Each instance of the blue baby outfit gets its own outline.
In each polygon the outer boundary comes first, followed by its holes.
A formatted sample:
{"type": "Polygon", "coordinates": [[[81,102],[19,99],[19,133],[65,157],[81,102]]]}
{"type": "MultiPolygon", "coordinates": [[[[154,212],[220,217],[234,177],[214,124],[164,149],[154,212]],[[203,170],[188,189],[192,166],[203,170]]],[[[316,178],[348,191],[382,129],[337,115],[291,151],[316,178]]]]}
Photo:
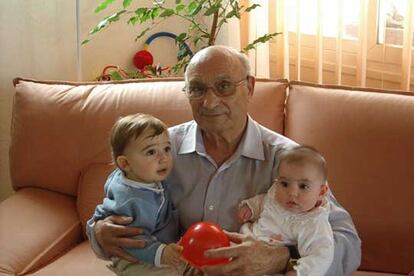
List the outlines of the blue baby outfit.
{"type": "Polygon", "coordinates": [[[146,242],[146,247],[141,249],[131,248],[124,248],[127,252],[142,261],[153,265],[158,247],[163,243],[167,244],[178,241],[179,235],[177,212],[174,208],[167,189],[165,189],[161,183],[147,184],[136,182],[129,179],[125,178],[121,170],[116,169],[108,178],[105,184],[105,197],[103,203],[97,206],[92,219],[95,221],[103,219],[111,215],[122,215],[132,217],[133,221],[129,226],[142,228],[145,232],[135,238],[146,242]]]}

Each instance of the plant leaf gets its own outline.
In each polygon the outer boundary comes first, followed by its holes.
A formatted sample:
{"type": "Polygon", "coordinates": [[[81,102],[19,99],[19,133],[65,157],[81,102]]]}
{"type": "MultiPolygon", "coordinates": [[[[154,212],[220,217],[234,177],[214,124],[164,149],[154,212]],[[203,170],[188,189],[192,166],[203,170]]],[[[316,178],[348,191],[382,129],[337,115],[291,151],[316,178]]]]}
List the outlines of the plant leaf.
{"type": "MultiPolygon", "coordinates": [[[[229,13],[226,14],[225,18],[227,18],[236,17],[240,19],[240,15],[236,9],[231,10],[229,13]]],[[[227,22],[226,20],[225,22],[227,22]]]]}
{"type": "Polygon", "coordinates": [[[142,14],[144,14],[148,8],[139,8],[134,11],[137,16],[142,16],[142,14]]]}
{"type": "Polygon", "coordinates": [[[109,22],[115,22],[119,20],[121,15],[125,13],[126,11],[127,10],[122,10],[118,12],[116,12],[116,13],[109,16],[107,18],[109,22]]]}
{"type": "Polygon", "coordinates": [[[127,23],[133,25],[137,24],[136,23],[139,19],[139,17],[138,16],[134,16],[130,18],[129,19],[127,23]]]}
{"type": "Polygon", "coordinates": [[[243,52],[246,52],[257,47],[259,43],[265,43],[277,36],[278,35],[283,33],[279,32],[276,32],[274,33],[266,34],[256,39],[251,43],[247,45],[243,48],[243,52]]]}
{"type": "Polygon", "coordinates": [[[135,38],[135,42],[147,33],[147,32],[152,28],[148,27],[146,28],[135,38]]]}
{"type": "Polygon", "coordinates": [[[132,2],[132,0],[123,0],[123,7],[126,8],[129,6],[130,6],[130,5],[132,2]]]}
{"type": "Polygon", "coordinates": [[[189,55],[189,53],[187,49],[182,42],[179,46],[179,50],[177,54],[177,59],[180,60],[184,59],[185,57],[189,55]]]}
{"type": "Polygon", "coordinates": [[[175,12],[173,9],[165,9],[160,15],[160,17],[168,17],[176,13],[175,12]]]}
{"type": "Polygon", "coordinates": [[[81,45],[83,45],[89,42],[90,41],[92,40],[90,39],[86,39],[82,41],[81,45]]]}
{"type": "Polygon", "coordinates": [[[221,5],[219,4],[215,5],[213,5],[207,9],[205,13],[202,15],[206,16],[209,16],[213,14],[218,11],[219,11],[221,5]]]}
{"type": "Polygon", "coordinates": [[[112,80],[122,80],[123,78],[119,72],[117,71],[112,71],[110,74],[111,81],[112,80]]]}
{"type": "Polygon", "coordinates": [[[150,19],[154,19],[152,17],[157,15],[155,14],[159,12],[159,8],[157,7],[153,9],[149,8],[139,8],[135,10],[135,13],[138,18],[139,18],[139,22],[142,23],[150,19]],[[154,10],[154,9],[156,9],[155,13],[154,10]]]}
{"type": "Polygon", "coordinates": [[[115,1],[116,0],[105,0],[101,2],[95,10],[94,12],[97,13],[107,8],[107,6],[115,1]]]}
{"type": "Polygon", "coordinates": [[[91,35],[92,35],[100,31],[104,28],[106,27],[113,22],[115,22],[119,20],[121,15],[126,12],[126,10],[122,10],[107,17],[100,21],[89,33],[91,35]]]}
{"type": "Polygon", "coordinates": [[[155,7],[151,10],[151,14],[150,16],[152,20],[153,20],[160,15],[161,9],[159,7],[155,7]]]}
{"type": "Polygon", "coordinates": [[[187,34],[188,33],[184,33],[184,32],[180,34],[176,37],[176,41],[178,42],[181,42],[186,38],[187,34]]]}
{"type": "Polygon", "coordinates": [[[183,4],[177,4],[175,8],[177,13],[178,13],[183,10],[184,10],[186,6],[183,4]]]}
{"type": "Polygon", "coordinates": [[[202,6],[202,4],[204,1],[200,3],[197,3],[197,1],[192,1],[187,7],[188,15],[190,16],[194,16],[201,10],[202,6]]]}
{"type": "Polygon", "coordinates": [[[141,23],[146,21],[150,19],[151,19],[151,11],[152,11],[151,9],[147,9],[141,17],[141,23]]]}
{"type": "Polygon", "coordinates": [[[196,45],[197,47],[197,44],[201,41],[203,42],[204,41],[202,37],[200,36],[202,35],[194,35],[191,40],[192,40],[192,41],[195,47],[196,45]]]}
{"type": "Polygon", "coordinates": [[[141,24],[144,21],[143,18],[148,9],[146,8],[139,8],[135,10],[136,17],[137,17],[141,24]]]}
{"type": "Polygon", "coordinates": [[[245,12],[249,12],[254,9],[258,7],[262,7],[258,4],[253,4],[253,5],[247,8],[246,8],[245,12]]]}

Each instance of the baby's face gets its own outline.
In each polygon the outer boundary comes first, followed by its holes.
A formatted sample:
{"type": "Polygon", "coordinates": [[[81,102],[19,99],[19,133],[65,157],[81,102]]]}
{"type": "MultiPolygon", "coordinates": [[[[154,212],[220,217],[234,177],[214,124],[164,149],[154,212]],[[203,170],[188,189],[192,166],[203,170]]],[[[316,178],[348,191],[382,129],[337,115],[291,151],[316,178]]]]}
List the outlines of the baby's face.
{"type": "Polygon", "coordinates": [[[275,195],[276,201],[289,211],[296,213],[300,213],[309,211],[314,208],[318,201],[322,199],[326,192],[327,187],[323,181],[323,175],[315,164],[308,162],[282,162],[279,167],[279,175],[275,184],[277,185],[275,195]]]}
{"type": "Polygon", "coordinates": [[[128,179],[146,183],[158,182],[164,180],[170,172],[172,168],[172,158],[170,150],[171,148],[170,142],[167,133],[163,133],[157,136],[152,137],[149,133],[144,133],[139,137],[129,142],[124,152],[124,155],[128,162],[128,167],[124,170],[128,179]]]}

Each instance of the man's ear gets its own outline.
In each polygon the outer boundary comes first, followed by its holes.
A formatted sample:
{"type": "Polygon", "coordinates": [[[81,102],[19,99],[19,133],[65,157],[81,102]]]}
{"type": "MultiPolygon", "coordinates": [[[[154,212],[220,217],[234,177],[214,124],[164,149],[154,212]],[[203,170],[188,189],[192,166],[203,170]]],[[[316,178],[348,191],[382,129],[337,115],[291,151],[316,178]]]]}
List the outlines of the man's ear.
{"type": "Polygon", "coordinates": [[[247,79],[247,87],[249,91],[248,94],[250,100],[252,96],[253,96],[255,84],[255,77],[253,76],[248,76],[247,79]]]}
{"type": "Polygon", "coordinates": [[[122,155],[121,155],[116,158],[116,165],[123,171],[128,171],[130,166],[128,160],[126,156],[122,155]]]}

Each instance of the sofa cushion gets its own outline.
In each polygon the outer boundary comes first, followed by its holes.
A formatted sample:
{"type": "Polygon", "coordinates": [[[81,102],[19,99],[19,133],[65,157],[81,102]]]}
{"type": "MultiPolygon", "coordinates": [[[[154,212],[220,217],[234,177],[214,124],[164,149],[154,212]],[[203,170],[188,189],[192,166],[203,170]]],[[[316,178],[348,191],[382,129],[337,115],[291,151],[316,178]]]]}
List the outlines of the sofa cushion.
{"type": "MultiPolygon", "coordinates": [[[[190,120],[192,116],[188,100],[181,90],[185,83],[180,79],[167,79],[92,83],[52,82],[15,79],[16,91],[13,112],[11,150],[10,148],[10,163],[12,183],[15,189],[23,187],[39,187],[75,196],[78,190],[78,181],[81,171],[93,163],[109,163],[111,159],[109,147],[109,132],[116,119],[121,116],[138,112],[149,113],[158,117],[170,126],[190,120]]],[[[258,80],[254,97],[250,106],[250,112],[255,119],[270,128],[281,132],[283,128],[285,103],[287,81],[258,80]]]]}
{"type": "Polygon", "coordinates": [[[73,195],[77,194],[77,185],[80,171],[92,163],[101,163],[110,162],[109,145],[108,137],[110,128],[118,117],[137,112],[150,113],[163,119],[167,124],[172,125],[191,119],[191,113],[185,96],[180,91],[183,85],[181,81],[144,82],[102,83],[71,83],[37,82],[19,80],[16,86],[16,91],[13,115],[12,140],[10,157],[12,182],[15,188],[26,186],[36,186],[73,195]]]}
{"type": "Polygon", "coordinates": [[[110,270],[106,266],[109,262],[99,259],[96,257],[91,249],[89,242],[86,241],[78,245],[56,260],[48,265],[32,274],[31,275],[39,276],[44,275],[44,276],[59,275],[59,276],[88,275],[112,276],[115,274],[110,270]]]}
{"type": "Polygon", "coordinates": [[[114,170],[115,166],[111,164],[91,164],[82,171],[80,180],[77,201],[77,206],[79,214],[80,219],[82,224],[83,233],[85,233],[85,229],[86,223],[92,216],[97,205],[102,203],[104,195],[104,185],[106,181],[107,176],[114,170]]]}
{"type": "Polygon", "coordinates": [[[311,145],[319,149],[328,161],[328,178],[330,186],[339,202],[351,213],[362,241],[362,260],[361,269],[366,270],[406,274],[413,269],[414,259],[414,221],[410,212],[414,209],[414,191],[413,187],[414,171],[414,94],[397,92],[379,93],[375,91],[360,91],[350,88],[310,85],[298,82],[292,82],[287,103],[286,135],[299,143],[311,145]]]}
{"type": "Polygon", "coordinates": [[[40,267],[49,262],[82,240],[81,229],[75,207],[75,199],[72,197],[35,188],[25,188],[0,203],[0,224],[2,225],[0,233],[0,274],[4,273],[10,275],[23,274],[35,270],[40,267]]]}
{"type": "Polygon", "coordinates": [[[285,109],[285,104],[287,93],[287,88],[288,84],[286,80],[257,79],[253,97],[248,110],[249,114],[259,123],[272,130],[282,134],[284,133],[285,109]]]}

